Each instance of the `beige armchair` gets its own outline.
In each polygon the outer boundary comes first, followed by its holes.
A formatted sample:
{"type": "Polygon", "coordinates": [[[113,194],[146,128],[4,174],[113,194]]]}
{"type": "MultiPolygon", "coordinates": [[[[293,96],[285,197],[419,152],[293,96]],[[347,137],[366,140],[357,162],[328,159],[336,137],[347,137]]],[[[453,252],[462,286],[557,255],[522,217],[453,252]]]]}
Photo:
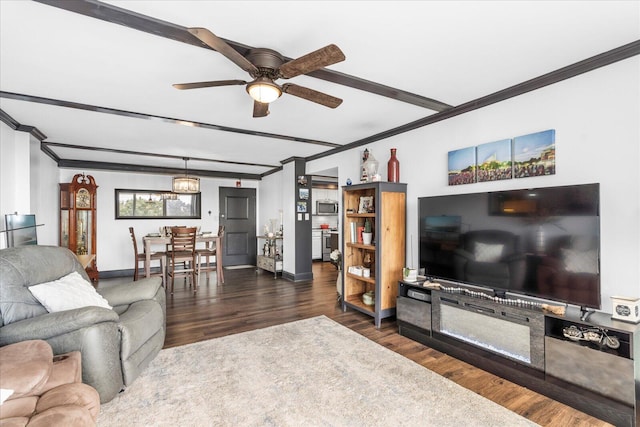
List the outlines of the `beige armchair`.
{"type": "Polygon", "coordinates": [[[58,356],[54,356],[51,348],[47,342],[42,340],[31,340],[0,347],[0,389],[10,390],[12,394],[0,406],[0,425],[5,426],[27,426],[32,427],[57,425],[62,426],[94,426],[100,409],[100,400],[97,390],[81,382],[81,356],[77,351],[58,356]]]}

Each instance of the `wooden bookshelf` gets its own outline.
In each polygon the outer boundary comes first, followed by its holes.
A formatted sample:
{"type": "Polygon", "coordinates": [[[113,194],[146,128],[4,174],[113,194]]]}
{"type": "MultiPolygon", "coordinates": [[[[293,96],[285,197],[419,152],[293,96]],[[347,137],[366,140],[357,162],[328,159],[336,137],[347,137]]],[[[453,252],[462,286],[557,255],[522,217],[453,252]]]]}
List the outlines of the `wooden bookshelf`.
{"type": "Polygon", "coordinates": [[[395,315],[397,288],[397,282],[402,276],[402,269],[405,263],[406,207],[406,184],[381,182],[373,182],[343,187],[343,258],[344,262],[343,275],[343,310],[351,308],[373,316],[376,327],[380,326],[381,319],[395,315]],[[359,240],[358,227],[364,226],[365,219],[371,222],[373,234],[372,244],[365,244],[359,240]],[[350,272],[350,267],[363,266],[366,253],[371,255],[370,277],[366,277],[350,272]],[[374,291],[374,305],[365,305],[362,298],[363,293],[374,291]],[[372,201],[367,212],[358,211],[363,206],[362,197],[372,201]]]}

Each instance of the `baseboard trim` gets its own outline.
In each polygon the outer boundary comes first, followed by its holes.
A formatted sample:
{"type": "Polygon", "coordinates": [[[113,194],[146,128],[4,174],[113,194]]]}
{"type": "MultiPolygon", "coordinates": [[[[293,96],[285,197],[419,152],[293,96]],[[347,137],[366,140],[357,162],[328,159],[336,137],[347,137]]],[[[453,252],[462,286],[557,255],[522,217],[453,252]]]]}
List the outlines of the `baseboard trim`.
{"type": "Polygon", "coordinates": [[[283,271],[282,273],[282,277],[290,281],[296,282],[313,280],[313,274],[312,272],[308,272],[295,274],[289,272],[283,271]]]}
{"type": "MultiPolygon", "coordinates": [[[[99,271],[99,279],[107,279],[123,277],[129,277],[133,280],[134,273],[134,269],[124,269],[120,270],[99,271]]],[[[152,267],[151,272],[155,273],[159,273],[160,271],[159,267],[152,267]]],[[[144,269],[140,269],[139,272],[140,277],[144,277],[145,273],[144,274],[144,269]]]]}

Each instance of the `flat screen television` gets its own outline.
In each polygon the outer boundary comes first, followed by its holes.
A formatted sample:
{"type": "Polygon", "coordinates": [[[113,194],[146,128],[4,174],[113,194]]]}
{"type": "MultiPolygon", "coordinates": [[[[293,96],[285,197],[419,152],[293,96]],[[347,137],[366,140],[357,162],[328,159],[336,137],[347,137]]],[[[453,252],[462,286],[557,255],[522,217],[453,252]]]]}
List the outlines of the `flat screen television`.
{"type": "Polygon", "coordinates": [[[599,309],[601,305],[600,280],[600,243],[599,184],[574,185],[480,193],[446,195],[419,198],[419,261],[427,276],[436,280],[443,280],[489,288],[502,297],[508,293],[525,295],[577,305],[583,308],[599,309]]]}

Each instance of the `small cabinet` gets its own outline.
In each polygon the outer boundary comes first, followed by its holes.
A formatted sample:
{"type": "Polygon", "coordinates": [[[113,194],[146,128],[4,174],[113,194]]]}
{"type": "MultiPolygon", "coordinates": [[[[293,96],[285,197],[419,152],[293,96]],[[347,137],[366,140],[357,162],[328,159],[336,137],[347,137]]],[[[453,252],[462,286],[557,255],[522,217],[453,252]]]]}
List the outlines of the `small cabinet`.
{"type": "Polygon", "coordinates": [[[263,245],[259,248],[259,254],[257,257],[257,265],[258,269],[262,269],[274,273],[274,278],[277,277],[277,273],[282,273],[283,269],[282,246],[282,237],[257,236],[259,240],[257,241],[263,245]]]}
{"type": "Polygon", "coordinates": [[[431,290],[420,286],[405,282],[400,281],[398,285],[397,310],[396,316],[400,334],[403,335],[404,329],[407,328],[417,329],[420,333],[431,336],[432,322],[431,290]]]}
{"type": "Polygon", "coordinates": [[[376,327],[380,326],[381,319],[396,315],[397,282],[402,276],[402,269],[405,263],[406,199],[406,184],[381,182],[373,182],[342,187],[343,203],[343,252],[344,267],[342,271],[343,277],[343,310],[351,308],[374,317],[376,327]],[[373,237],[370,243],[361,237],[365,222],[370,222],[373,237]],[[368,276],[363,272],[364,268],[369,270],[368,276]]]}
{"type": "MultiPolygon", "coordinates": [[[[634,328],[606,318],[592,322],[573,321],[562,318],[546,317],[545,352],[546,374],[582,387],[632,406],[636,403],[634,384],[638,377],[634,372],[633,333],[634,328]]],[[[597,318],[600,313],[596,313],[592,317],[597,318]]]]}
{"type": "Polygon", "coordinates": [[[323,245],[322,238],[322,230],[312,230],[312,260],[322,260],[323,249],[322,246],[323,245]]]}
{"type": "Polygon", "coordinates": [[[60,217],[59,238],[60,246],[67,247],[79,257],[92,281],[98,281],[97,256],[96,250],[97,244],[96,239],[97,219],[96,200],[98,187],[93,177],[89,175],[76,174],[70,183],[60,183],[60,217]]]}

